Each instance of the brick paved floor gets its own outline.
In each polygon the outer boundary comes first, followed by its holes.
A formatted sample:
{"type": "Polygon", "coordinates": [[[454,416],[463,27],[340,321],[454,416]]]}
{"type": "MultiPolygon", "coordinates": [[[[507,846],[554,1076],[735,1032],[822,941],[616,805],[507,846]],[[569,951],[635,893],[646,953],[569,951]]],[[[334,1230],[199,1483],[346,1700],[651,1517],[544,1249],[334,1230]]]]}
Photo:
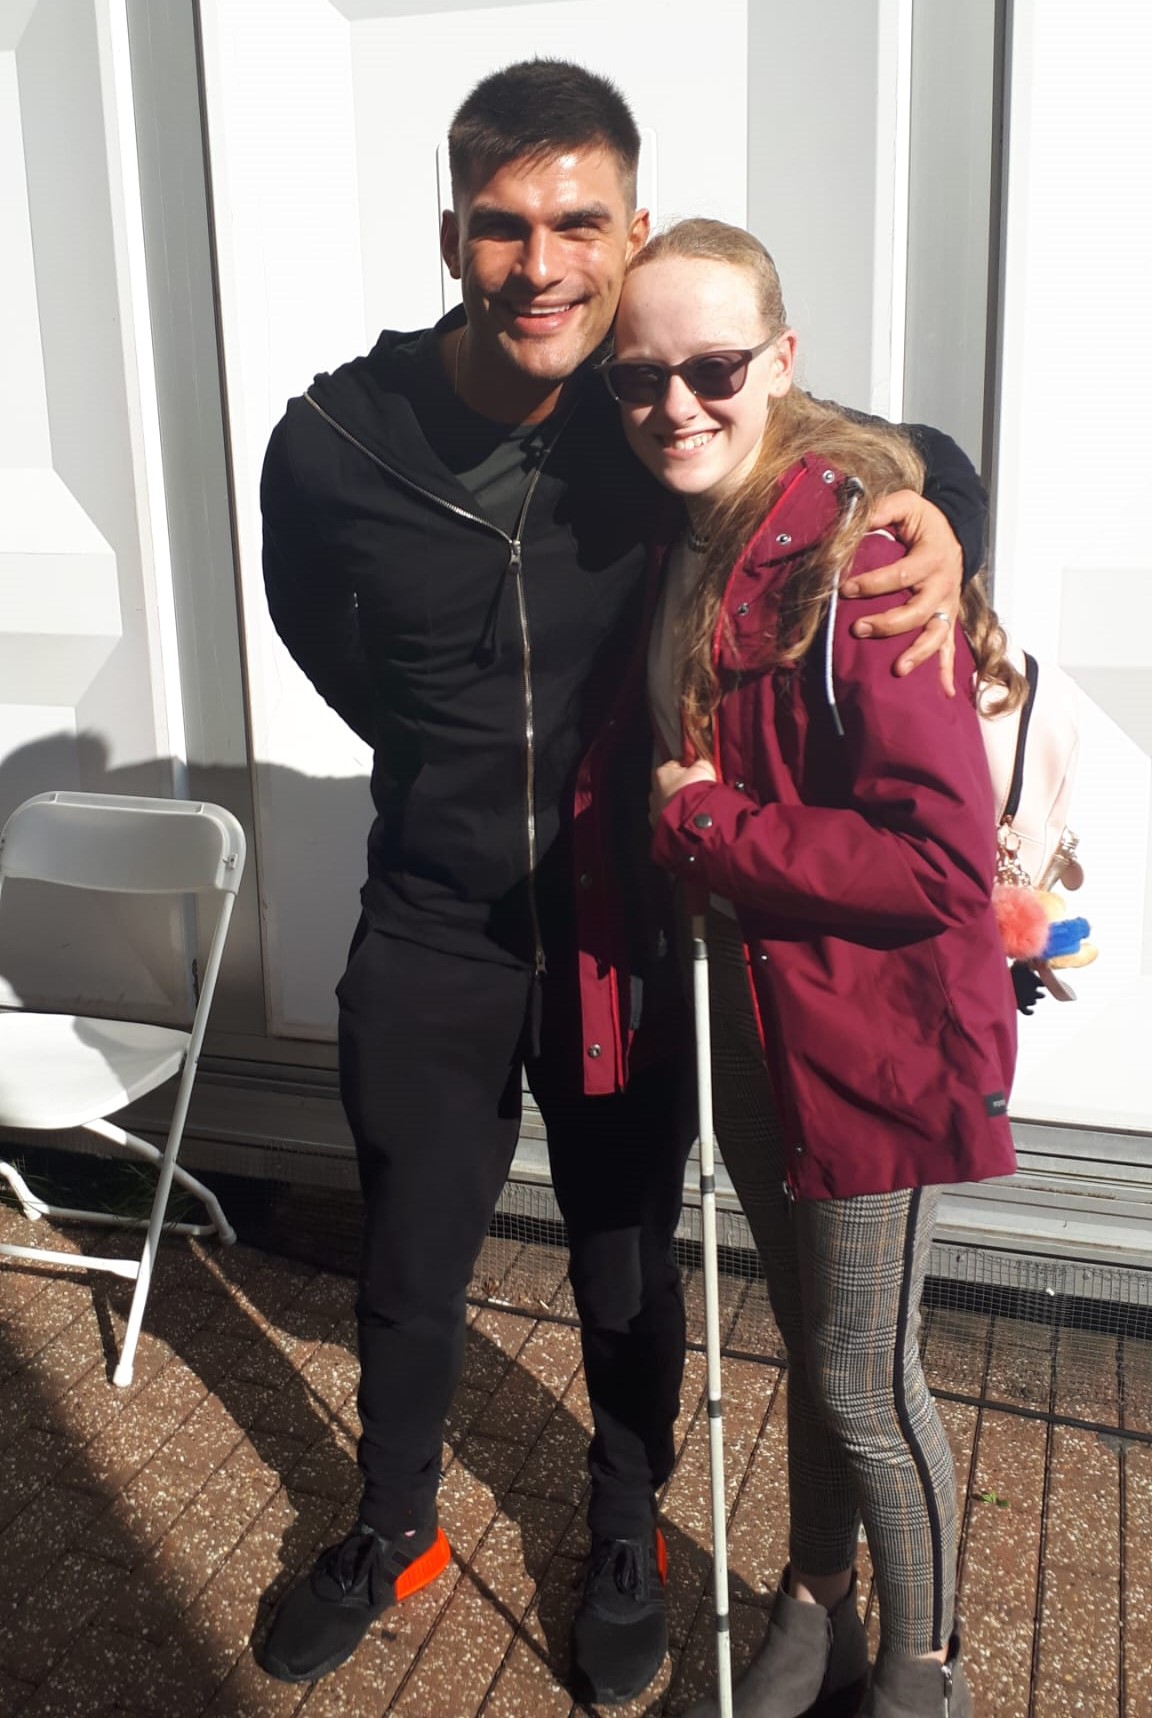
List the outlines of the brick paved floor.
{"type": "MultiPolygon", "coordinates": [[[[277,1598],[320,1547],[346,1529],[356,1497],[352,1281],[244,1247],[222,1251],[172,1239],[164,1243],[132,1389],[119,1391],[108,1382],[129,1288],[115,1279],[0,1262],[0,1714],[36,1718],[154,1715],[164,1718],[330,1718],[575,1718],[561,1678],[582,1548],[583,1456],[589,1419],[561,1252],[493,1239],[481,1259],[462,1384],[452,1412],[440,1508],[455,1556],[446,1576],[383,1620],[350,1664],[311,1689],[277,1685],[258,1670],[248,1644],[277,1598]]],[[[1152,1711],[1152,1587],[1145,1551],[1152,1538],[1152,1345],[1128,1336],[1062,1332],[984,1315],[938,1309],[927,1316],[926,1362],[956,1454],[963,1529],[961,1593],[979,1712],[986,1718],[1147,1718],[1152,1711]]],[[[785,1548],[783,1453],[786,1377],[772,1362],[776,1342],[759,1289],[725,1280],[726,1388],[735,1653],[741,1663],[756,1646],[785,1548]]],[[[710,1660],[707,1457],[701,1353],[690,1354],[678,1462],[663,1503],[671,1567],[671,1653],[657,1684],[623,1716],[677,1714],[707,1684],[710,1660]]],[[[33,1243],[32,1225],[0,1209],[2,1237],[33,1243]]],[[[700,1339],[700,1282],[690,1274],[687,1289],[693,1340],[700,1339]]],[[[870,1602],[867,1552],[862,1546],[864,1602],[870,1602]]]]}

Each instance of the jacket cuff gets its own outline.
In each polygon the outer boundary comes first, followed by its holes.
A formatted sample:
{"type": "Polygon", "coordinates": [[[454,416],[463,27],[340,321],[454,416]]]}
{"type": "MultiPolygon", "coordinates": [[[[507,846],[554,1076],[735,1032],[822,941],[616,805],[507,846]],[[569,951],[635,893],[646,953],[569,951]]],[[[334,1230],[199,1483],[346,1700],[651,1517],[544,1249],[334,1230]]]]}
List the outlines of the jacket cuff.
{"type": "Polygon", "coordinates": [[[748,804],[746,797],[737,790],[721,782],[694,782],[680,790],[666,806],[654,831],[652,852],[654,861],[689,884],[696,882],[703,888],[709,887],[709,877],[714,873],[714,854],[725,845],[734,810],[748,804]]]}

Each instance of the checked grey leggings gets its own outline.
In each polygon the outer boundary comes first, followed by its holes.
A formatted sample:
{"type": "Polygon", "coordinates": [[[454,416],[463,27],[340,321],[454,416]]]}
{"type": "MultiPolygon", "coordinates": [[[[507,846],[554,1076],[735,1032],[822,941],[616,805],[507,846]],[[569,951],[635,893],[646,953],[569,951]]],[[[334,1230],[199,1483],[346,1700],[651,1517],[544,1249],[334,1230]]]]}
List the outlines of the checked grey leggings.
{"type": "Polygon", "coordinates": [[[811,1575],[832,1575],[854,1564],[860,1519],[864,1522],[877,1582],[883,1651],[920,1656],[945,1645],[953,1625],[956,1546],[956,1486],[951,1452],[923,1374],[918,1347],[919,1305],[940,1190],[931,1188],[841,1200],[791,1201],[785,1192],[781,1131],[757,1032],[739,930],[733,919],[714,910],[709,916],[715,1127],[722,1155],[752,1230],[767,1278],[769,1298],[788,1355],[788,1429],[791,1565],[811,1575]]]}

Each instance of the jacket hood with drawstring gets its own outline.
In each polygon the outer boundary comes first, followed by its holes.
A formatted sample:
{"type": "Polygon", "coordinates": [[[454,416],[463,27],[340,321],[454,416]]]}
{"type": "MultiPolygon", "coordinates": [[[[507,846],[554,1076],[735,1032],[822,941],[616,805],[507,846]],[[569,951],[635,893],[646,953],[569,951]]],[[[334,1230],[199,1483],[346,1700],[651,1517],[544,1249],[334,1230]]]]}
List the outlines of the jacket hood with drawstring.
{"type": "MultiPolygon", "coordinates": [[[[806,458],[785,479],[781,497],[730,575],[715,641],[723,695],[715,722],[717,783],[692,783],[670,801],[654,832],[653,857],[691,888],[731,900],[747,947],[750,977],[787,1141],[790,1189],[800,1198],[842,1197],[1008,1174],[1016,1167],[1006,1108],[1015,1059],[1015,1005],[990,901],[995,863],[995,812],[978,717],[969,694],[946,697],[932,664],[900,679],[891,670],[907,639],[857,641],[848,629],[859,611],[842,603],[831,620],[831,703],[822,635],[800,665],[772,667],[767,647],[791,562],[826,537],[838,517],[841,476],[820,459],[806,458]]],[[[853,570],[861,573],[899,558],[904,550],[885,533],[869,533],[860,544],[853,570]]],[[[975,670],[967,642],[957,633],[956,683],[965,688],[975,670]]],[[[585,1023],[596,1019],[597,988],[587,973],[585,1023]]],[[[898,594],[869,606],[877,610],[906,600],[898,594]]]]}

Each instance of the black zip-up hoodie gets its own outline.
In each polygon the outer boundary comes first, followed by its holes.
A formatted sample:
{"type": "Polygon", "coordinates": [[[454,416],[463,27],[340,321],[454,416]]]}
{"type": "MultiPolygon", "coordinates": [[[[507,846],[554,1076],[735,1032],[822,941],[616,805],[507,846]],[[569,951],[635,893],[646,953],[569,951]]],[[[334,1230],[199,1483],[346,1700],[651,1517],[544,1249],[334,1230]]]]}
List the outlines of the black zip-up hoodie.
{"type": "MultiPolygon", "coordinates": [[[[372,923],[407,939],[479,958],[529,964],[569,935],[571,880],[566,830],[574,771],[638,642],[647,544],[667,531],[670,500],[629,453],[608,391],[591,372],[576,377],[561,408],[565,415],[535,484],[515,549],[428,445],[412,401],[427,384],[428,343],[464,319],[457,310],[432,331],[383,334],[371,353],[317,379],[306,395],[291,401],[269,444],[262,481],[265,577],[271,616],[286,646],[322,696],[375,750],[371,790],[377,815],[369,839],[364,906],[372,923]]],[[[976,473],[950,438],[928,430],[919,437],[932,470],[925,491],[948,514],[972,568],[982,552],[985,506],[976,473]]]]}

